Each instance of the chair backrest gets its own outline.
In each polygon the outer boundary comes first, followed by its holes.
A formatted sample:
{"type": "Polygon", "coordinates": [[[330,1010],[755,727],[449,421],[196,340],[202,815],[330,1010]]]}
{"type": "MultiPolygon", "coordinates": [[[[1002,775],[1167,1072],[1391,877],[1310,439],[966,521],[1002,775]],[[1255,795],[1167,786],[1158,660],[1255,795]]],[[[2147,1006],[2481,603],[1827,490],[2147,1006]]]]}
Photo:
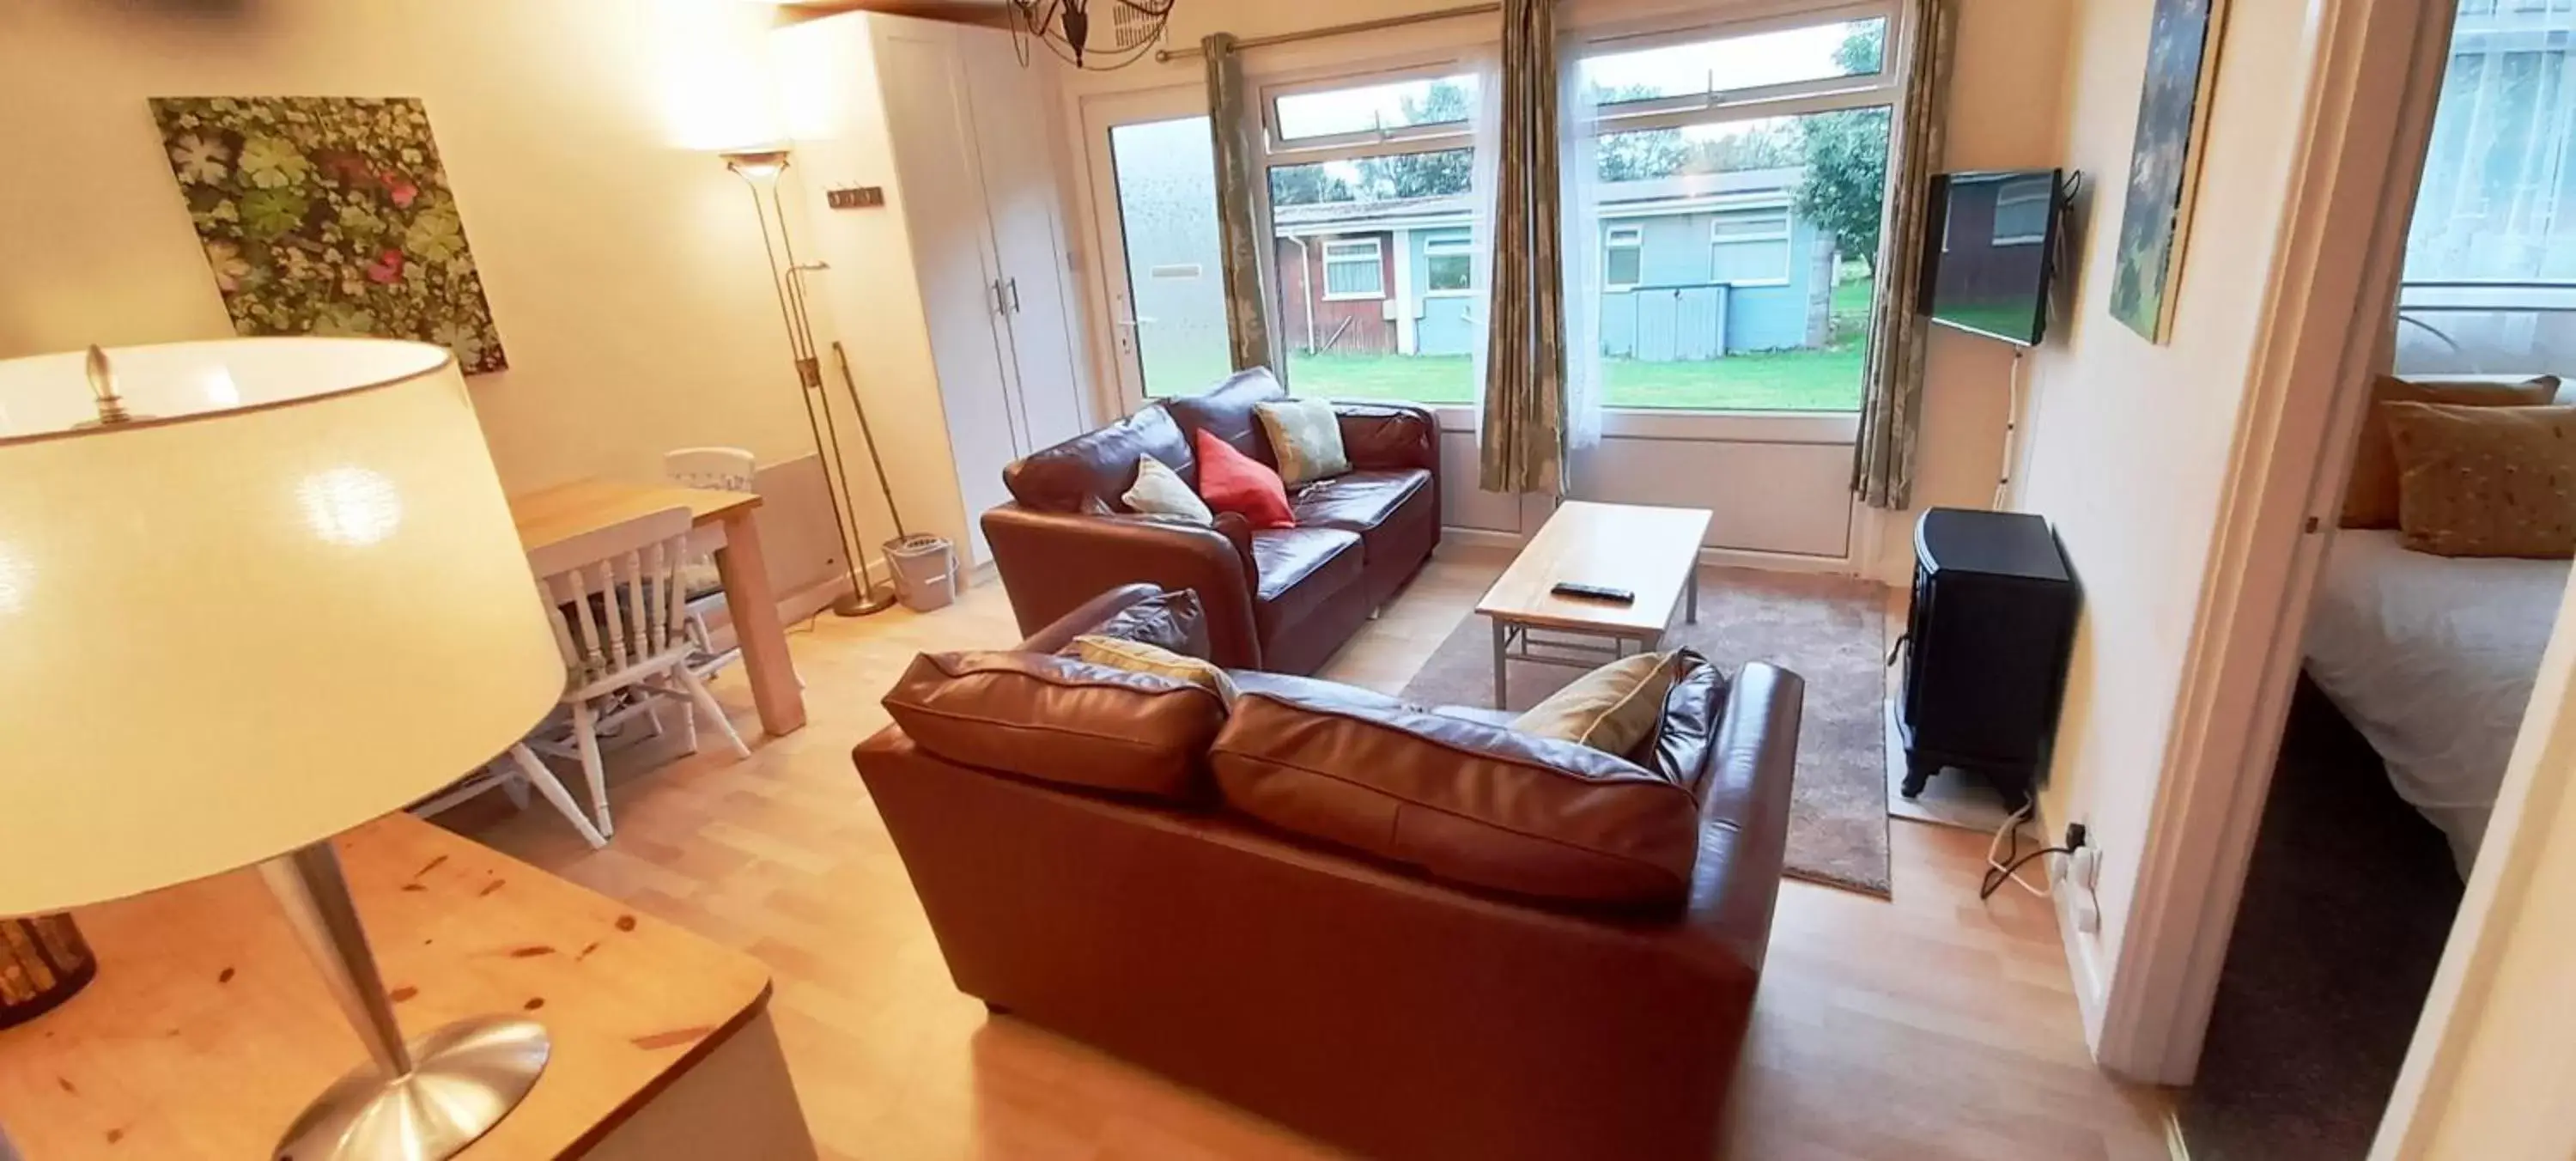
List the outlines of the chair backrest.
{"type": "Polygon", "coordinates": [[[665,479],[684,486],[742,491],[754,491],[756,459],[748,450],[731,447],[693,447],[672,450],[664,454],[665,479]]]}
{"type": "Polygon", "coordinates": [[[531,552],[527,557],[547,604],[556,640],[575,687],[690,646],[685,634],[685,591],[678,575],[686,556],[692,516],[688,508],[674,507],[602,528],[531,552]]]}

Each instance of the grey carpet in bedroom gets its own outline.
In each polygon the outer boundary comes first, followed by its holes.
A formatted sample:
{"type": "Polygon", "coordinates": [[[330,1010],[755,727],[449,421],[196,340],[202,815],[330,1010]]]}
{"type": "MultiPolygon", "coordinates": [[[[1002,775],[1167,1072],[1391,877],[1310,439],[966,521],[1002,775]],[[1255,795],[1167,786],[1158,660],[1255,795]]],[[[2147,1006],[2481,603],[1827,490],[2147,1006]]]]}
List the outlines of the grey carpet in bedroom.
{"type": "Polygon", "coordinates": [[[2441,833],[2393,792],[2378,756],[2315,686],[2303,679],[2292,707],[2241,898],[2194,1084],[2179,1103],[2178,1118],[2192,1161],[2357,1161],[2366,1154],[2400,1070],[2464,889],[2441,833]]]}
{"type": "MultiPolygon", "coordinates": [[[[1799,674],[1806,682],[1786,859],[1787,875],[1885,897],[1890,885],[1882,726],[1885,590],[1873,583],[1849,578],[1721,568],[1703,569],[1699,621],[1676,626],[1666,645],[1691,647],[1731,674],[1748,661],[1767,661],[1799,674]]],[[[1491,705],[1491,622],[1470,612],[1440,645],[1401,692],[1404,699],[1419,704],[1491,705]]],[[[1526,709],[1579,675],[1577,669],[1515,661],[1509,671],[1512,710],[1526,709]]]]}

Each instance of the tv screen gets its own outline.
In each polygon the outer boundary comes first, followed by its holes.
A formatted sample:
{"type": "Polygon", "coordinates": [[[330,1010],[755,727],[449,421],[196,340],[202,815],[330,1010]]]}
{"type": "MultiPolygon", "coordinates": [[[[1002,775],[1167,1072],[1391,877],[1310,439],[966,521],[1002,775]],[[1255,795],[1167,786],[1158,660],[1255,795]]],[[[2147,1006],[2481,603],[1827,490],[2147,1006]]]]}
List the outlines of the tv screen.
{"type": "Polygon", "coordinates": [[[2049,283],[2059,221],[2060,170],[2031,170],[1953,173],[1936,178],[1929,209],[1925,272],[1927,312],[1934,322],[2022,346],[2036,345],[2043,336],[2048,310],[2049,283]]]}

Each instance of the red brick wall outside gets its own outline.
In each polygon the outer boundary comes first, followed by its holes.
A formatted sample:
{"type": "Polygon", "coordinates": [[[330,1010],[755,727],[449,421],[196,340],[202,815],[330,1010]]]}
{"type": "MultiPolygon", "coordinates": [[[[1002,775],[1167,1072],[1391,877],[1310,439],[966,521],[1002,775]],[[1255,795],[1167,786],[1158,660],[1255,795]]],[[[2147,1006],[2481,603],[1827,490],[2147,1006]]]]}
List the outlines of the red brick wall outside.
{"type": "Polygon", "coordinates": [[[1327,354],[1380,355],[1396,353],[1396,326],[1383,314],[1395,291],[1394,239],[1388,231],[1296,239],[1276,238],[1275,267],[1278,277],[1280,343],[1286,350],[1303,353],[1308,350],[1308,308],[1313,306],[1313,343],[1327,354]],[[1352,240],[1373,237],[1380,241],[1381,285],[1387,290],[1387,299],[1324,300],[1323,242],[1334,240],[1352,240]],[[1303,264],[1301,268],[1299,242],[1303,242],[1303,264]]]}

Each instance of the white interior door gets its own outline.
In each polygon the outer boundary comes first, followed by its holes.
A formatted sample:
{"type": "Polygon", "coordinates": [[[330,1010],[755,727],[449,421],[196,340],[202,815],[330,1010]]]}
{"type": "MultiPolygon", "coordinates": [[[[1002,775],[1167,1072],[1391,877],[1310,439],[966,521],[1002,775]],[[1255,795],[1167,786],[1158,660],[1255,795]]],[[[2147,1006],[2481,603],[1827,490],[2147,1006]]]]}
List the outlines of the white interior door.
{"type": "Polygon", "coordinates": [[[1222,379],[1231,369],[1216,206],[1213,149],[1203,90],[1195,85],[1089,98],[1083,102],[1084,142],[1098,252],[1099,293],[1122,402],[1130,411],[1152,398],[1194,393],[1222,379]]]}
{"type": "Polygon", "coordinates": [[[1001,317],[1015,364],[1016,403],[1025,454],[1077,436],[1090,427],[1077,326],[1064,275],[1068,252],[1053,156],[1044,73],[1020,65],[1004,32],[960,29],[957,38],[975,129],[973,136],[982,179],[985,212],[998,262],[1001,317]]]}
{"type": "Polygon", "coordinates": [[[997,265],[983,208],[984,197],[970,152],[958,148],[973,132],[951,30],[945,26],[905,21],[878,21],[876,49],[883,99],[903,194],[902,198],[966,523],[965,552],[970,567],[990,559],[980,527],[980,514],[1010,499],[1000,474],[1024,445],[1020,414],[1011,397],[1011,353],[996,310],[997,265]]]}

